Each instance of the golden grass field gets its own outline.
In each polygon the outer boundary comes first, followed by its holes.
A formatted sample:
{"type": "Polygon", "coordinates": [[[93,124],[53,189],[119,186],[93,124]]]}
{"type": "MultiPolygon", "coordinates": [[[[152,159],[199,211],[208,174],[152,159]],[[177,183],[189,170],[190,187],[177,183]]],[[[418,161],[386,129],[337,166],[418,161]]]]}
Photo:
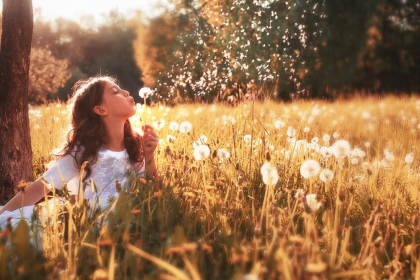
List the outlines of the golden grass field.
{"type": "MultiPolygon", "coordinates": [[[[387,97],[346,100],[330,103],[319,101],[301,101],[289,104],[269,102],[261,103],[242,103],[235,107],[220,105],[182,105],[172,108],[154,106],[145,110],[140,106],[131,123],[138,127],[145,121],[155,126],[161,141],[156,152],[157,164],[163,179],[160,192],[153,192],[153,184],[142,179],[135,180],[131,186],[124,186],[116,199],[110,202],[111,210],[101,211],[81,200],[69,201],[60,211],[57,206],[50,210],[52,218],[34,214],[33,223],[22,222],[9,237],[16,245],[12,248],[3,229],[0,251],[0,274],[8,279],[39,276],[33,279],[330,279],[420,279],[420,233],[419,229],[420,181],[420,97],[387,97]],[[42,233],[43,240],[28,230],[36,225],[42,233]],[[32,248],[29,236],[38,240],[42,250],[32,248]],[[180,132],[188,127],[188,121],[192,129],[187,133],[180,132]],[[179,130],[170,130],[177,126],[172,121],[182,125],[179,130]],[[66,223],[64,216],[70,217],[66,223]]],[[[69,113],[65,104],[51,104],[30,109],[34,176],[39,177],[46,169],[45,164],[51,160],[50,150],[59,147],[68,128],[69,113]]],[[[62,191],[54,195],[67,196],[62,191]]]]}

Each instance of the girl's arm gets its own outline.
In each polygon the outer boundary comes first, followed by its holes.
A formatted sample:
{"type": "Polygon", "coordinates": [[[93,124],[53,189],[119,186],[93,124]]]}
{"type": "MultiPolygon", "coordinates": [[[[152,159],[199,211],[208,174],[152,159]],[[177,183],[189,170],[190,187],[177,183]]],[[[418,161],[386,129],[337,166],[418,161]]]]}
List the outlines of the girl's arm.
{"type": "Polygon", "coordinates": [[[154,156],[154,152],[158,144],[159,140],[158,136],[154,130],[152,126],[151,126],[147,124],[143,126],[143,131],[145,132],[142,138],[143,144],[143,151],[145,159],[145,164],[146,164],[145,168],[146,176],[151,179],[155,181],[159,181],[159,178],[155,161],[154,156]]]}
{"type": "Polygon", "coordinates": [[[49,192],[49,189],[45,186],[43,177],[40,177],[39,179],[29,185],[24,189],[24,194],[22,191],[15,195],[0,211],[0,215],[7,211],[13,211],[22,207],[27,206],[33,205],[41,199],[45,194],[49,192]]]}

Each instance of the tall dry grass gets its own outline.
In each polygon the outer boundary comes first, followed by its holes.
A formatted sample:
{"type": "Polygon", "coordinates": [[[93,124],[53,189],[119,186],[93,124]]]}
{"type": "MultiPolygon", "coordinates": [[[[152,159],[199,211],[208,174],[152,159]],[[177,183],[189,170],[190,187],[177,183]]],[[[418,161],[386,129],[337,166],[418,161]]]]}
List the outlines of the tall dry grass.
{"type": "MultiPolygon", "coordinates": [[[[420,171],[419,164],[420,100],[414,97],[360,98],[332,103],[316,101],[281,104],[272,102],[239,104],[236,108],[226,105],[184,105],[173,108],[155,107],[144,109],[140,107],[132,122],[138,128],[145,122],[154,124],[162,140],[156,152],[158,168],[163,178],[160,192],[154,192],[153,183],[137,177],[121,189],[105,210],[98,209],[98,201],[85,202],[82,195],[77,199],[61,190],[52,195],[66,199],[65,205],[57,203],[49,207],[47,216],[40,210],[28,223],[22,222],[9,234],[3,228],[0,256],[0,272],[2,276],[12,278],[37,276],[54,279],[310,279],[317,277],[324,279],[408,279],[420,279],[419,189],[420,171]],[[334,175],[333,181],[325,182],[318,177],[304,178],[300,166],[309,159],[319,162],[321,169],[330,169],[334,175]],[[339,139],[348,140],[353,153],[341,159],[321,153],[321,147],[329,147],[339,139]],[[168,123],[185,121],[193,125],[189,134],[171,130],[168,123]],[[209,146],[210,154],[194,154],[193,142],[209,146]],[[265,162],[279,178],[262,176],[261,168],[265,162]],[[323,141],[326,133],[331,140],[323,141]],[[410,153],[415,159],[410,163],[410,153]]],[[[31,109],[31,131],[34,156],[34,176],[40,176],[46,170],[45,163],[52,159],[48,152],[60,145],[68,125],[68,112],[64,104],[52,104],[31,109]]]]}

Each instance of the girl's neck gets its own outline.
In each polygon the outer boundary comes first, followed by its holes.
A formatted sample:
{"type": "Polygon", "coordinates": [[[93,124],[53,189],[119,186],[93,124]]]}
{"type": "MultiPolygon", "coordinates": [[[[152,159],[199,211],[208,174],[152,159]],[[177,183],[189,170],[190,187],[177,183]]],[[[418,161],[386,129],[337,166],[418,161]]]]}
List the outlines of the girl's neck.
{"type": "Polygon", "coordinates": [[[108,138],[108,142],[104,144],[104,147],[112,151],[121,151],[125,149],[124,140],[124,123],[118,122],[108,123],[110,122],[104,122],[105,124],[106,129],[108,138]]]}

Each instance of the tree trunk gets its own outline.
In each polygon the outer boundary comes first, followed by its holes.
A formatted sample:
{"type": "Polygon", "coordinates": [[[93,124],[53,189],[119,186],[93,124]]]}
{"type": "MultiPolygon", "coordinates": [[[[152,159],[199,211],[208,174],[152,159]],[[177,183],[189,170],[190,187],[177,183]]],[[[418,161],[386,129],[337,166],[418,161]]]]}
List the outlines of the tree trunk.
{"type": "Polygon", "coordinates": [[[16,185],[22,180],[29,181],[33,181],[32,164],[32,155],[28,111],[28,80],[30,60],[31,43],[33,30],[33,21],[32,0],[3,0],[2,33],[0,55],[0,205],[6,203],[16,192],[16,185]]]}

